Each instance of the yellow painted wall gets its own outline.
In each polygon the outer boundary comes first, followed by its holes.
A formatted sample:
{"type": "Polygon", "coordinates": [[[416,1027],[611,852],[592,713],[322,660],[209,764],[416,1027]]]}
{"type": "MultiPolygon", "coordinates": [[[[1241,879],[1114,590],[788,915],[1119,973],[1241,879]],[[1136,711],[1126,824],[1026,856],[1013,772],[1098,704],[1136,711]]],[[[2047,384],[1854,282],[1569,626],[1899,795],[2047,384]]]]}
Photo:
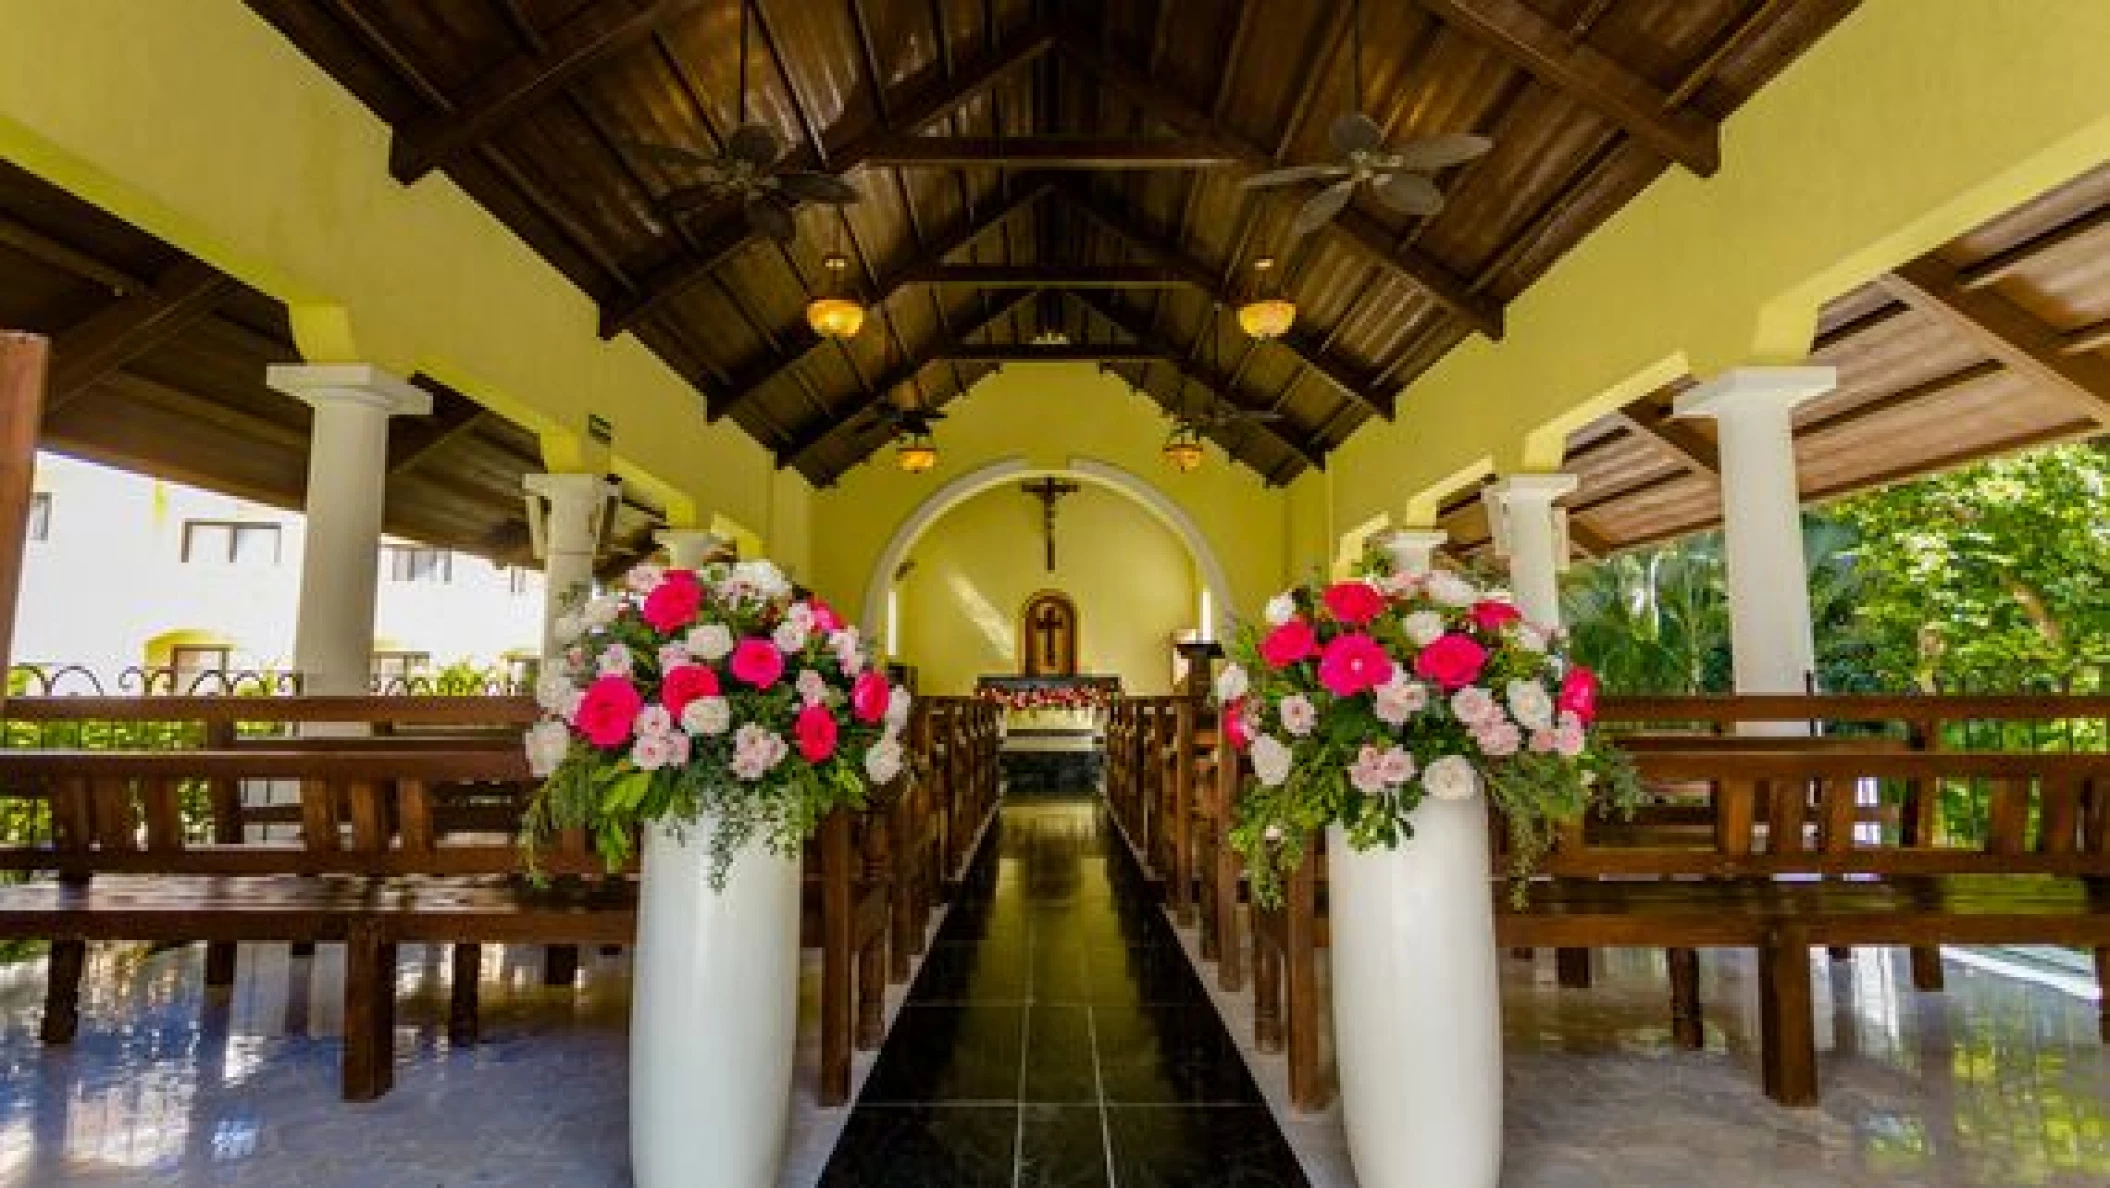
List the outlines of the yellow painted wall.
{"type": "Polygon", "coordinates": [[[1060,503],[1056,571],[1045,570],[1040,504],[1009,486],[968,499],[939,520],[911,553],[912,570],[898,588],[901,658],[917,667],[921,688],[940,695],[970,692],[978,675],[1019,672],[1017,623],[1026,601],[1048,588],[1067,593],[1079,609],[1080,672],[1119,675],[1129,691],[1169,693],[1172,637],[1196,624],[1199,594],[1192,563],[1179,539],[1129,498],[1090,486],[1060,503]]]}
{"type": "Polygon", "coordinates": [[[1288,514],[1286,492],[1269,488],[1250,470],[1230,462],[1213,446],[1203,468],[1185,476],[1169,470],[1157,456],[1169,426],[1151,399],[1088,364],[1009,364],[947,408],[951,416],[936,428],[942,461],[932,473],[911,476],[894,468],[889,450],[814,497],[815,585],[832,600],[852,609],[861,606],[869,573],[894,531],[921,503],[949,481],[1001,458],[1018,457],[1037,470],[1060,470],[1079,457],[1110,463],[1154,486],[1193,519],[1225,569],[1236,610],[1253,611],[1283,583],[1288,514]]]}
{"type": "Polygon", "coordinates": [[[1721,173],[1705,181],[1673,168],[1511,305],[1506,341],[1470,340],[1404,392],[1396,423],[1371,422],[1337,454],[1334,515],[1340,532],[1377,514],[1424,522],[1434,507],[1413,497],[1469,482],[1491,470],[1556,469],[1569,431],[1679,374],[1707,375],[1733,363],[1797,361],[1805,355],[1821,303],[2110,157],[2110,76],[2100,52],[2110,41],[2110,3],[2016,3],[2012,0],[1869,0],[1725,124],[1721,173]]]}
{"type": "MultiPolygon", "coordinates": [[[[589,412],[607,417],[616,429],[614,468],[668,500],[677,520],[704,522],[721,513],[750,526],[767,524],[772,481],[770,456],[729,422],[707,425],[693,390],[632,338],[600,342],[592,302],[442,175],[403,188],[388,175],[386,126],[238,0],[0,0],[0,155],[295,306],[303,350],[319,361],[352,357],[405,374],[424,370],[537,432],[578,438],[589,412]]],[[[804,541],[784,541],[771,549],[803,552],[804,541]]]]}

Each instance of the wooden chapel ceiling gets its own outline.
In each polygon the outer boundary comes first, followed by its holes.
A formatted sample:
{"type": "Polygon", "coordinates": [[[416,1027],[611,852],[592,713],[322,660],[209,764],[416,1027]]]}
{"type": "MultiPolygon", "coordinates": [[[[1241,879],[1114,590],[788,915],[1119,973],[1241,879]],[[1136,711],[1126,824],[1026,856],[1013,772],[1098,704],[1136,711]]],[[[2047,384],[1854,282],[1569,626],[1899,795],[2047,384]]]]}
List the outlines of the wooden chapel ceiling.
{"type": "Polygon", "coordinates": [[[1281,236],[1296,198],[1262,202],[1236,184],[1255,170],[1328,159],[1326,125],[1349,106],[1350,4],[1254,0],[1057,3],[1028,0],[754,0],[749,111],[791,146],[791,164],[845,175],[863,196],[846,214],[807,205],[791,246],[751,235],[735,204],[670,219],[657,198],[688,179],[636,147],[661,143],[713,150],[736,121],[740,0],[249,0],[249,4],[394,128],[390,168],[406,184],[442,170],[599,303],[605,334],[632,332],[695,385],[708,415],[732,420],[811,481],[827,485],[888,442],[888,427],[861,412],[880,402],[940,408],[1005,360],[1095,358],[1171,411],[1221,401],[1282,416],[1213,430],[1223,448],[1273,484],[1315,466],[1371,416],[1391,416],[1393,395],[1470,334],[1501,336],[1506,303],[1665,169],[1716,170],[1720,122],[1849,11],[1852,0],[1368,0],[1364,17],[1364,106],[1395,143],[1412,136],[1471,130],[1494,138],[1489,156],[1441,175],[1448,208],[1420,222],[1361,198],[1329,228],[1291,246],[1281,236]],[[852,343],[817,340],[802,313],[823,283],[822,255],[839,245],[874,316],[852,343]],[[1250,289],[1252,260],[1274,254],[1300,314],[1286,339],[1259,345],[1225,315],[1250,289]]]}
{"type": "MultiPolygon", "coordinates": [[[[299,511],[305,499],[311,419],[308,405],[266,386],[268,366],[298,361],[285,306],[166,243],[6,162],[0,160],[0,326],[44,334],[52,340],[53,355],[39,444],[44,449],[277,507],[299,511]]],[[[543,469],[534,435],[422,375],[415,380],[434,394],[432,416],[395,419],[390,425],[384,530],[396,536],[518,564],[530,561],[521,476],[543,469]]],[[[617,512],[610,557],[617,562],[651,551],[649,530],[662,520],[658,509],[633,493],[617,512]]]]}

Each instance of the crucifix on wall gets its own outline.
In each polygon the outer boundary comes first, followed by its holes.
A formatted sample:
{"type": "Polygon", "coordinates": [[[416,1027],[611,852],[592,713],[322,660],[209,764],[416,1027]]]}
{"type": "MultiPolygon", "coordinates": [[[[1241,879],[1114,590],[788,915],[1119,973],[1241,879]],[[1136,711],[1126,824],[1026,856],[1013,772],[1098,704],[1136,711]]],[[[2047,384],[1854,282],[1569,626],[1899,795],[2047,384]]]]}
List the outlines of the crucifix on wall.
{"type": "Polygon", "coordinates": [[[1076,483],[1048,477],[1021,484],[1023,492],[1040,500],[1043,505],[1043,524],[1046,570],[1052,574],[1056,566],[1056,545],[1055,530],[1057,502],[1063,497],[1080,491],[1076,483]]]}

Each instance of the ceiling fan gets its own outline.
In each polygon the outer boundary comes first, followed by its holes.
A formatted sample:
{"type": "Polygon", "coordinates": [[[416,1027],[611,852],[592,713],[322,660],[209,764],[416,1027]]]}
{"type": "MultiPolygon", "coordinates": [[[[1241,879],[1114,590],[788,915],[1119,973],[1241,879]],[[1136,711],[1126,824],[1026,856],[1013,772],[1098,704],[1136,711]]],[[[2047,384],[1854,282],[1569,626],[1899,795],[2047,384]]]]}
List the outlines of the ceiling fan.
{"type": "Polygon", "coordinates": [[[786,148],[773,129],[747,119],[747,97],[749,0],[741,5],[738,122],[717,153],[707,153],[672,145],[641,143],[632,146],[641,154],[696,174],[698,181],[675,188],[660,196],[657,203],[670,217],[679,218],[726,200],[740,201],[747,223],[756,232],[786,244],[796,237],[795,203],[804,201],[839,206],[858,202],[858,191],[835,174],[780,167],[786,148]]]}
{"type": "Polygon", "coordinates": [[[904,407],[889,401],[883,401],[866,408],[851,420],[852,432],[861,432],[882,424],[890,425],[890,431],[894,436],[930,434],[932,423],[946,419],[948,414],[941,411],[916,407],[904,407]]]}
{"type": "Polygon", "coordinates": [[[1297,239],[1330,221],[1348,205],[1358,187],[1366,186],[1380,201],[1408,216],[1428,217],[1440,212],[1446,201],[1430,175],[1439,170],[1478,158],[1493,146],[1488,138],[1470,133],[1454,133],[1408,141],[1394,150],[1386,148],[1383,128],[1362,110],[1362,17],[1360,0],[1356,0],[1352,18],[1352,89],[1355,109],[1336,118],[1329,129],[1329,142],[1337,160],[1331,163],[1298,165],[1252,175],[1239,182],[1242,189],[1264,189],[1317,181],[1330,183],[1306,200],[1291,219],[1290,236],[1297,239]]]}

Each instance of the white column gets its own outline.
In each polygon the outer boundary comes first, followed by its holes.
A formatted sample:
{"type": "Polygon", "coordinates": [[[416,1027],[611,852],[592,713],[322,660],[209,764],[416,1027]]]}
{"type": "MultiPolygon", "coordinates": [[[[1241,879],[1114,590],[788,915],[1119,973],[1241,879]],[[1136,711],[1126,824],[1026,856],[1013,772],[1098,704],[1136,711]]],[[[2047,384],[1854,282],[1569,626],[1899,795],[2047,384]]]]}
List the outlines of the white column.
{"type": "Polygon", "coordinates": [[[1375,542],[1392,560],[1395,572],[1402,574],[1426,574],[1433,568],[1435,552],[1448,541],[1448,534],[1441,528],[1403,528],[1389,531],[1380,535],[1375,542]]]}
{"type": "Polygon", "coordinates": [[[556,619],[570,606],[591,591],[594,578],[594,562],[608,503],[619,495],[618,485],[597,474],[575,473],[526,474],[523,485],[529,498],[528,514],[536,552],[544,559],[545,597],[543,652],[545,662],[561,650],[555,631],[556,619]]]}
{"type": "Polygon", "coordinates": [[[684,528],[669,528],[656,531],[655,541],[667,551],[670,568],[696,569],[708,562],[712,557],[730,544],[726,538],[704,529],[684,528]]]}
{"type": "Polygon", "coordinates": [[[1796,404],[1834,388],[1837,373],[1832,367],[1746,367],[1728,371],[1681,394],[1675,402],[1675,416],[1715,418],[1720,457],[1726,567],[1735,686],[1740,693],[1802,693],[1816,666],[1791,419],[1796,404]]]}
{"type": "Polygon", "coordinates": [[[429,414],[431,394],[383,370],[364,364],[274,365],[266,372],[269,386],[307,402],[314,409],[305,508],[306,524],[294,656],[306,692],[317,694],[364,694],[368,689],[374,633],[377,574],[387,467],[388,422],[392,416],[429,414]]]}
{"type": "Polygon", "coordinates": [[[1552,628],[1560,624],[1559,575],[1568,567],[1567,511],[1555,502],[1576,489],[1578,478],[1567,474],[1516,474],[1501,479],[1485,488],[1483,494],[1497,554],[1507,559],[1517,606],[1530,622],[1552,628]]]}

